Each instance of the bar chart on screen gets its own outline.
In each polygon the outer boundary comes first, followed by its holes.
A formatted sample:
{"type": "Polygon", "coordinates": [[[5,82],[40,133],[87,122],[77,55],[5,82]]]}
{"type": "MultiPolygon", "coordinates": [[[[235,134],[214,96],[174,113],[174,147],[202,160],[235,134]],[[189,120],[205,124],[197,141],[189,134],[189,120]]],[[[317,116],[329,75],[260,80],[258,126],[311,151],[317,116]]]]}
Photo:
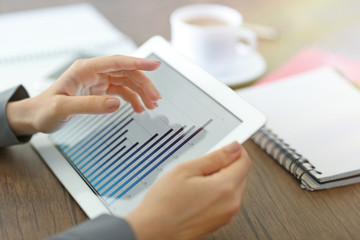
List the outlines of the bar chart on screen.
{"type": "Polygon", "coordinates": [[[162,165],[174,158],[178,158],[177,154],[194,145],[206,132],[207,126],[211,124],[214,119],[207,119],[201,126],[184,124],[169,125],[165,117],[160,117],[153,119],[146,115],[139,115],[133,112],[129,104],[116,113],[104,116],[96,115],[78,116],[67,126],[63,130],[53,134],[51,138],[56,142],[58,147],[68,159],[76,169],[107,204],[111,205],[119,198],[130,198],[151,184],[162,169],[162,165]],[[80,121],[82,127],[78,128],[80,121]]]}

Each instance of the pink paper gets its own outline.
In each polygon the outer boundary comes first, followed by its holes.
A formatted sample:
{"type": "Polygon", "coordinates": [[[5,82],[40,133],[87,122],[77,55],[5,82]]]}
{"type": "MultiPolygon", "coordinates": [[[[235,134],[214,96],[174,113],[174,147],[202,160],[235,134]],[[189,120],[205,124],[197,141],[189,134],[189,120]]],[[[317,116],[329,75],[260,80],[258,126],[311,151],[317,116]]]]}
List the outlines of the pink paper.
{"type": "Polygon", "coordinates": [[[323,66],[330,66],[342,73],[346,78],[360,86],[360,61],[328,52],[324,51],[312,47],[308,47],[304,49],[287,63],[281,67],[255,83],[255,85],[269,83],[288,76],[300,73],[314,69],[323,66]]]}

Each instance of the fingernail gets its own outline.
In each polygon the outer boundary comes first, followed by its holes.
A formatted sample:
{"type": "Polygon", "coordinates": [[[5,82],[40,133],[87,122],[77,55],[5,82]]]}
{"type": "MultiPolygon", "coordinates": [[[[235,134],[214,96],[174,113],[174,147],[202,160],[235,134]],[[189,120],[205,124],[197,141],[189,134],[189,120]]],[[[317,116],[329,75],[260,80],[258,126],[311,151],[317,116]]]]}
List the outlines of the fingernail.
{"type": "Polygon", "coordinates": [[[155,60],[156,59],[151,59],[154,63],[161,64],[161,61],[155,60]]]}
{"type": "Polygon", "coordinates": [[[142,107],[138,109],[137,112],[137,113],[141,114],[141,113],[145,112],[145,109],[142,107]]]}
{"type": "Polygon", "coordinates": [[[120,101],[118,99],[114,99],[110,98],[105,101],[105,105],[108,110],[115,110],[119,108],[120,106],[120,101]]]}
{"type": "Polygon", "coordinates": [[[156,94],[157,92],[158,99],[162,99],[162,97],[159,91],[156,89],[156,94]]]}
{"type": "Polygon", "coordinates": [[[229,144],[224,147],[225,151],[231,155],[233,155],[239,153],[241,150],[241,145],[236,141],[233,142],[229,144]]]}
{"type": "Polygon", "coordinates": [[[151,90],[151,94],[150,99],[154,102],[158,101],[159,99],[159,94],[157,90],[155,89],[151,89],[150,92],[151,90]]]}

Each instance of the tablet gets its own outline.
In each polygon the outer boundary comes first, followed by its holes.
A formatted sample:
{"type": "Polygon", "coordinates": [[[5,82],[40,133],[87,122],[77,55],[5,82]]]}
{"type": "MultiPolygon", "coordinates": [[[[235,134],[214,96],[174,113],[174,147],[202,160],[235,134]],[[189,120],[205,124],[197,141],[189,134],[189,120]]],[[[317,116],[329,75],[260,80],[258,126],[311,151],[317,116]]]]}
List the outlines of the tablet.
{"type": "Polygon", "coordinates": [[[151,185],[163,175],[181,163],[194,159],[235,140],[242,143],[246,140],[266,122],[263,114],[241,98],[232,90],[200,68],[186,59],[180,54],[174,51],[167,41],[156,35],[149,40],[136,51],[134,56],[155,59],[162,62],[160,68],[154,71],[143,72],[151,79],[162,96],[157,109],[138,114],[133,111],[130,104],[123,103],[119,111],[111,114],[97,115],[77,115],[62,129],[52,134],[36,134],[31,142],[46,163],[88,216],[92,218],[104,213],[120,216],[124,216],[139,205],[151,185]]]}

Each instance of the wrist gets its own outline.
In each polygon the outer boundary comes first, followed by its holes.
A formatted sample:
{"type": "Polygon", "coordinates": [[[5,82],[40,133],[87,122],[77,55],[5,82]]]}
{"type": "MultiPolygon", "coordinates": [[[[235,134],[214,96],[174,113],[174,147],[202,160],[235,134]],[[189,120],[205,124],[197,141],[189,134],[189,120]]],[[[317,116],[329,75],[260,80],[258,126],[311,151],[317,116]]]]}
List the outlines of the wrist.
{"type": "Polygon", "coordinates": [[[37,132],[33,125],[33,114],[34,114],[32,110],[33,107],[31,102],[32,100],[31,98],[27,98],[19,101],[10,102],[7,104],[6,111],[7,118],[10,126],[12,130],[15,134],[17,136],[22,136],[31,135],[37,132]]]}

